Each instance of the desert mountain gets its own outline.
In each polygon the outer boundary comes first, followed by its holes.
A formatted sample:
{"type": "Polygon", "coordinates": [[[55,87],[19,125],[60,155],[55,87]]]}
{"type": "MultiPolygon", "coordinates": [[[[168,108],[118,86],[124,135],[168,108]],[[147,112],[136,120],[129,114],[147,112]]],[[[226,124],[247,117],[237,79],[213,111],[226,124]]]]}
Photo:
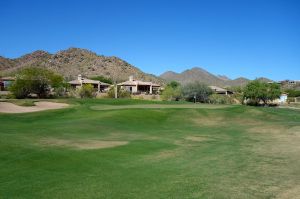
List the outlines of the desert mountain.
{"type": "Polygon", "coordinates": [[[218,75],[217,77],[221,79],[226,81],[229,80],[231,79],[224,75],[218,75]]]}
{"type": "Polygon", "coordinates": [[[169,71],[161,75],[160,77],[168,81],[174,80],[180,82],[181,84],[185,84],[196,81],[200,81],[207,84],[212,85],[220,85],[222,84],[224,80],[200,68],[196,68],[196,67],[191,69],[183,71],[182,73],[177,73],[169,71]]]}
{"type": "MultiPolygon", "coordinates": [[[[229,86],[237,86],[244,85],[251,80],[242,77],[232,80],[223,75],[215,76],[217,75],[212,74],[201,68],[197,67],[184,71],[181,73],[177,73],[170,71],[164,73],[159,77],[149,74],[143,72],[139,69],[123,60],[117,57],[112,56],[108,57],[109,56],[98,55],[95,53],[85,49],[75,48],[68,48],[70,49],[60,51],[54,54],[39,50],[15,59],[11,59],[0,56],[0,75],[10,75],[25,67],[32,66],[38,66],[47,68],[63,75],[68,80],[76,78],[78,74],[80,74],[86,77],[101,76],[112,78],[121,81],[127,80],[129,76],[133,75],[137,79],[147,81],[151,81],[162,84],[166,82],[174,80],[179,82],[182,84],[186,84],[191,82],[198,81],[211,85],[224,87],[229,86]]],[[[271,80],[264,78],[258,78],[264,81],[271,81],[271,80]]]]}
{"type": "Polygon", "coordinates": [[[102,56],[88,50],[76,48],[69,48],[69,49],[57,52],[56,54],[51,54],[47,52],[38,50],[34,52],[15,59],[11,59],[5,58],[0,56],[0,72],[5,75],[11,74],[15,72],[19,69],[30,66],[37,66],[44,67],[57,72],[63,75],[67,80],[75,78],[79,73],[87,77],[98,76],[103,76],[112,78],[116,78],[120,81],[127,80],[129,76],[133,75],[136,79],[140,79],[146,81],[152,81],[156,83],[161,83],[164,81],[162,79],[150,74],[147,74],[123,60],[117,57],[111,56],[113,57],[102,56]]]}
{"type": "MultiPolygon", "coordinates": [[[[197,81],[210,85],[221,86],[221,87],[234,86],[242,86],[248,83],[251,80],[242,77],[232,80],[227,77],[223,75],[219,75],[217,76],[208,72],[207,71],[203,69],[198,67],[194,67],[194,68],[187,70],[186,70],[181,73],[176,73],[172,71],[168,71],[159,76],[167,81],[177,81],[184,85],[185,84],[197,81]]],[[[264,81],[272,81],[266,78],[258,78],[264,81]]]]}

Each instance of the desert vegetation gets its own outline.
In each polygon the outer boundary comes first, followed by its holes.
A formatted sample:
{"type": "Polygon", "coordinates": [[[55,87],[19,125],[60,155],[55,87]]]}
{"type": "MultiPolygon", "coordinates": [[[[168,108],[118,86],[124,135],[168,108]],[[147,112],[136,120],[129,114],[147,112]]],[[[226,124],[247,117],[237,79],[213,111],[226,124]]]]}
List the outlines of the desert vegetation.
{"type": "Polygon", "coordinates": [[[23,69],[16,74],[16,79],[12,85],[10,86],[10,90],[15,97],[18,98],[25,98],[29,96],[31,94],[36,94],[38,98],[44,98],[48,97],[51,93],[51,88],[55,90],[61,88],[63,85],[63,78],[61,75],[57,74],[52,71],[43,68],[37,67],[29,67],[23,69]]]}
{"type": "MultiPolygon", "coordinates": [[[[268,83],[258,79],[247,83],[245,87],[238,86],[230,87],[226,88],[233,93],[229,95],[222,94],[218,94],[214,92],[205,84],[199,82],[189,83],[183,86],[179,82],[173,81],[166,85],[166,86],[162,93],[162,99],[166,101],[175,101],[184,100],[192,102],[208,103],[217,104],[236,104],[236,103],[256,106],[265,105],[275,105],[274,100],[278,99],[283,91],[278,83],[268,83]]],[[[292,90],[285,91],[292,93],[292,96],[298,96],[298,91],[292,90]]]]}
{"type": "Polygon", "coordinates": [[[279,85],[275,83],[267,83],[256,80],[249,83],[248,83],[243,91],[243,96],[246,101],[246,104],[252,105],[256,105],[256,106],[261,104],[263,105],[267,105],[272,104],[272,101],[279,98],[281,93],[281,90],[279,85]]]}
{"type": "Polygon", "coordinates": [[[115,86],[112,86],[109,90],[107,94],[108,94],[108,98],[116,98],[114,97],[121,98],[130,98],[131,96],[131,94],[127,91],[118,86],[114,85],[115,86]]]}
{"type": "MultiPolygon", "coordinates": [[[[237,103],[257,106],[262,105],[275,105],[274,100],[278,99],[283,92],[287,93],[290,96],[289,101],[290,102],[300,95],[298,90],[290,88],[286,89],[281,88],[279,84],[275,83],[268,83],[259,79],[247,83],[245,87],[237,86],[229,87],[230,94],[219,94],[217,93],[205,84],[200,82],[195,82],[182,85],[179,82],[173,81],[163,86],[160,98],[165,101],[181,101],[183,100],[196,103],[229,104],[233,104],[237,103]]],[[[7,97],[24,98],[32,97],[41,98],[52,98],[59,97],[63,98],[68,97],[93,98],[97,96],[96,88],[93,85],[85,84],[79,89],[70,86],[62,76],[48,69],[39,67],[27,67],[22,69],[15,74],[16,79],[10,87],[10,90],[13,95],[7,97]]],[[[130,98],[131,94],[126,90],[119,87],[116,90],[116,81],[112,81],[112,79],[102,76],[93,76],[94,80],[102,81],[108,83],[114,83],[114,86],[111,86],[107,93],[106,97],[113,98],[130,98]]],[[[155,95],[152,99],[156,99],[155,95]]],[[[117,77],[116,73],[114,76],[117,77]]]]}
{"type": "Polygon", "coordinates": [[[95,95],[94,87],[90,84],[84,84],[78,91],[79,96],[82,98],[93,98],[95,95]]]}

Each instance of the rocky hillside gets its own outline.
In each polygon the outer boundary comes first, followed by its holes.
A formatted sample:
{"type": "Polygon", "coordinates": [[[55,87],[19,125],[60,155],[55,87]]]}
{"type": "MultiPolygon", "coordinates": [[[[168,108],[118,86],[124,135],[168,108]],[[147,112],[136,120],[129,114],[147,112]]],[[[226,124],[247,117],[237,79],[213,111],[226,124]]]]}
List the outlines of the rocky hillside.
{"type": "MultiPolygon", "coordinates": [[[[214,75],[201,68],[196,67],[191,69],[183,71],[182,73],[177,73],[170,71],[163,73],[163,74],[159,76],[167,81],[173,81],[171,80],[177,81],[184,85],[185,84],[197,81],[204,83],[208,85],[212,85],[224,87],[233,86],[242,86],[247,84],[250,80],[242,77],[232,80],[227,77],[223,75],[223,76],[219,75],[219,76],[214,75]]],[[[258,78],[267,81],[272,81],[265,78],[258,78]]]]}
{"type": "Polygon", "coordinates": [[[44,67],[57,72],[63,75],[68,80],[76,78],[79,73],[86,77],[99,76],[103,76],[111,78],[115,78],[119,81],[127,80],[129,76],[133,75],[137,79],[148,81],[152,81],[156,83],[161,83],[165,82],[162,79],[150,74],[146,74],[139,69],[131,65],[125,61],[119,58],[115,57],[110,57],[99,55],[95,53],[88,50],[76,48],[72,48],[65,50],[61,51],[55,54],[51,54],[47,52],[43,51],[36,51],[32,53],[28,54],[16,59],[11,59],[5,58],[0,56],[0,71],[3,75],[7,75],[11,74],[24,67],[33,66],[37,66],[44,67]]]}
{"type": "Polygon", "coordinates": [[[198,81],[211,85],[221,85],[223,82],[224,81],[220,78],[200,68],[191,68],[193,69],[186,70],[181,73],[177,73],[169,71],[161,75],[160,77],[168,81],[173,80],[177,81],[183,84],[186,84],[191,82],[198,81]]]}

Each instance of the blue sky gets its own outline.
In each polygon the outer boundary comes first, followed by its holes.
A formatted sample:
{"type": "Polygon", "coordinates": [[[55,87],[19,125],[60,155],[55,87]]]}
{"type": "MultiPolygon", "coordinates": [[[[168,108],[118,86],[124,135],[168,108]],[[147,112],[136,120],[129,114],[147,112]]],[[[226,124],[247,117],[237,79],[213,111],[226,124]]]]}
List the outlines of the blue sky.
{"type": "Polygon", "coordinates": [[[5,57],[14,58],[39,49],[45,50],[52,53],[71,47],[87,48],[99,54],[117,56],[140,68],[141,70],[158,75],[168,70],[179,72],[192,67],[201,67],[215,74],[221,74],[233,78],[243,76],[251,79],[263,76],[276,80],[287,79],[300,79],[300,1],[294,0],[166,0],[84,0],[80,1],[72,0],[28,0],[24,1],[6,0],[0,0],[0,55],[5,57]]]}

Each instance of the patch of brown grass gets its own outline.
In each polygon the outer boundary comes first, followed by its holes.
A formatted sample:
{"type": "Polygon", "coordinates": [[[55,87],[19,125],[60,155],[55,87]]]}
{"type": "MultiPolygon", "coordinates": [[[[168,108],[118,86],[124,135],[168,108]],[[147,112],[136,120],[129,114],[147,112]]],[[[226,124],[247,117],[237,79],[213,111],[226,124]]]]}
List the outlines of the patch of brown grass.
{"type": "Polygon", "coordinates": [[[176,149],[170,150],[165,150],[154,153],[150,155],[145,156],[145,159],[143,160],[157,162],[169,159],[173,159],[178,157],[179,156],[185,154],[182,152],[184,151],[177,148],[176,149]]]}
{"type": "Polygon", "coordinates": [[[74,140],[60,139],[52,138],[48,138],[46,139],[42,139],[40,142],[40,144],[44,146],[57,147],[66,147],[79,150],[99,149],[107,148],[111,148],[128,144],[128,141],[114,141],[94,140],[74,140]]]}
{"type": "Polygon", "coordinates": [[[270,125],[257,125],[259,126],[255,126],[248,129],[248,132],[253,133],[271,134],[280,134],[280,133],[285,131],[285,128],[283,126],[275,125],[274,126],[270,125]]]}
{"type": "MultiPolygon", "coordinates": [[[[229,126],[237,124],[237,125],[241,126],[245,125],[246,126],[258,126],[264,124],[263,121],[261,121],[257,119],[249,117],[250,118],[236,117],[232,117],[232,118],[225,115],[215,113],[203,114],[195,112],[189,117],[193,119],[190,120],[196,125],[200,127],[220,127],[229,126]]],[[[258,113],[261,113],[259,110],[258,113]]],[[[255,110],[252,111],[255,112],[255,110]]]]}
{"type": "Polygon", "coordinates": [[[300,185],[296,185],[291,188],[289,188],[284,191],[280,193],[275,197],[278,199],[300,199],[300,185]]]}
{"type": "Polygon", "coordinates": [[[199,115],[201,116],[196,117],[193,119],[192,120],[194,124],[202,126],[218,126],[225,125],[226,123],[223,117],[217,116],[214,117],[210,116],[205,116],[199,115]]]}
{"type": "Polygon", "coordinates": [[[197,146],[202,143],[200,142],[205,142],[210,140],[212,139],[204,136],[188,136],[181,139],[178,139],[174,141],[174,144],[181,147],[190,147],[197,146]]]}
{"type": "MultiPolygon", "coordinates": [[[[267,155],[271,155],[272,154],[282,156],[299,157],[300,151],[300,126],[288,127],[281,125],[261,125],[263,126],[258,126],[251,128],[248,129],[248,132],[253,134],[256,138],[264,141],[264,143],[265,144],[256,146],[254,150],[257,152],[262,153],[267,155]]],[[[300,157],[299,159],[298,157],[296,161],[300,161],[300,157]]]]}
{"type": "Polygon", "coordinates": [[[209,140],[207,137],[193,136],[188,136],[184,138],[186,140],[196,142],[201,142],[209,140]]]}

